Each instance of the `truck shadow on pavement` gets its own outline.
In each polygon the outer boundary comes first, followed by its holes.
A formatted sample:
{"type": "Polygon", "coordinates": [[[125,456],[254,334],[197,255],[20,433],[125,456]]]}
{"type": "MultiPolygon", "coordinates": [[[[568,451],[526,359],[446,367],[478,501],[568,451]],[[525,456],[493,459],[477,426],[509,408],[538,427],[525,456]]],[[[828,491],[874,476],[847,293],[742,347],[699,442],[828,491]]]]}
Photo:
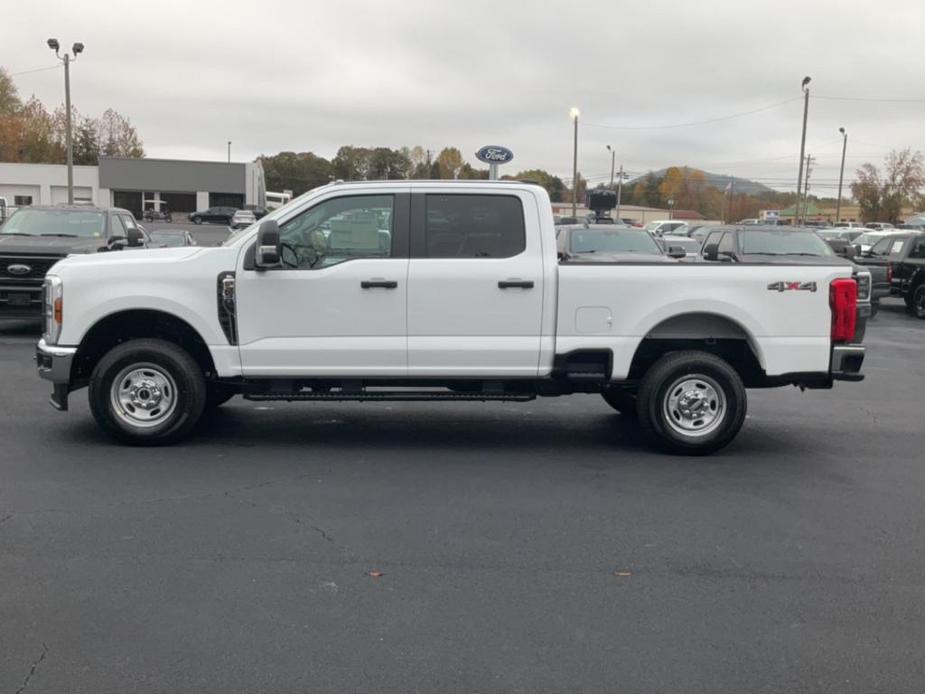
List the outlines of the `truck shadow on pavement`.
{"type": "MultiPolygon", "coordinates": [[[[655,449],[641,432],[635,419],[607,411],[606,405],[600,414],[577,413],[565,418],[551,412],[490,411],[489,407],[480,410],[468,405],[464,411],[454,411],[453,406],[425,410],[400,407],[362,410],[370,406],[358,404],[314,408],[302,405],[282,405],[262,410],[233,402],[215,412],[205,415],[190,439],[161,450],[201,454],[203,449],[256,448],[263,454],[295,449],[320,453],[368,451],[396,453],[457,452],[523,454],[539,457],[561,456],[563,460],[572,460],[577,456],[588,456],[588,462],[600,461],[610,465],[622,460],[633,461],[640,457],[686,461],[739,464],[744,456],[763,454],[779,460],[812,454],[805,442],[790,441],[774,435],[774,430],[747,426],[730,446],[708,457],[675,456],[655,449]]],[[[88,417],[61,432],[75,443],[119,446],[103,434],[88,417]]],[[[123,450],[157,450],[127,447],[123,450]]]]}

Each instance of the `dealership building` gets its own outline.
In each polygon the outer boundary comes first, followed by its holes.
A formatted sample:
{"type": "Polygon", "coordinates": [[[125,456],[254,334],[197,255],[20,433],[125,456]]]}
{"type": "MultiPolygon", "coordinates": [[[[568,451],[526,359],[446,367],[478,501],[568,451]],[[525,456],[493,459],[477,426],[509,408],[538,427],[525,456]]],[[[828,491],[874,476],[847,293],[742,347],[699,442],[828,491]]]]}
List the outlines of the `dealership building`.
{"type": "MultiPolygon", "coordinates": [[[[74,201],[128,209],[140,218],[145,208],[163,209],[166,204],[171,212],[188,213],[214,206],[243,207],[247,205],[265,206],[265,184],[261,162],[237,163],[158,159],[101,157],[98,166],[73,166],[74,201]]],[[[65,165],[0,163],[0,198],[4,198],[9,206],[41,205],[67,203],[67,169],[65,165]]]]}

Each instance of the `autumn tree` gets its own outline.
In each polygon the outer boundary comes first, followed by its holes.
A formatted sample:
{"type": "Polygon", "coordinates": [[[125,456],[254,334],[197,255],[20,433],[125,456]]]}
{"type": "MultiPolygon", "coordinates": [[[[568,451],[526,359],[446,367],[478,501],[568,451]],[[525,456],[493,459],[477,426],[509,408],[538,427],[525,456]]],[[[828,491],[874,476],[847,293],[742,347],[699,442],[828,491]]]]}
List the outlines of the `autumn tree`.
{"type": "Polygon", "coordinates": [[[885,158],[882,175],[873,164],[865,163],[856,173],[856,179],[851,186],[851,190],[861,209],[861,217],[865,222],[882,221],[896,223],[900,220],[904,206],[918,204],[925,181],[925,161],[921,152],[913,152],[909,147],[902,150],[894,150],[885,158]]]}
{"type": "Polygon", "coordinates": [[[18,113],[22,106],[16,87],[10,75],[4,68],[0,67],[0,117],[9,117],[18,113]]]}
{"type": "Polygon", "coordinates": [[[446,147],[441,150],[436,159],[436,163],[438,172],[438,178],[443,179],[457,179],[465,163],[462,155],[459,149],[455,147],[446,147]]]}

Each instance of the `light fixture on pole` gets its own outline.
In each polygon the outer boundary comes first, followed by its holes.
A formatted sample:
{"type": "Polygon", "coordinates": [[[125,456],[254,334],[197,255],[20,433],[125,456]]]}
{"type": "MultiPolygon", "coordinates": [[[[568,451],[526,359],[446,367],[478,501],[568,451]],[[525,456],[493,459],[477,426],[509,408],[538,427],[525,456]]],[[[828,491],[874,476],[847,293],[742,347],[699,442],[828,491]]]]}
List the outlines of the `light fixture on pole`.
{"type": "Polygon", "coordinates": [[[843,146],[839,181],[836,208],[836,223],[840,221],[840,210],[842,199],[842,190],[844,170],[846,150],[847,140],[847,133],[844,127],[840,127],[839,130],[843,137],[843,146]]]}
{"type": "Polygon", "coordinates": [[[802,130],[800,153],[800,158],[797,187],[797,201],[795,207],[795,223],[799,222],[799,215],[803,174],[803,170],[808,113],[809,91],[809,84],[812,78],[807,76],[802,79],[801,87],[804,93],[804,108],[802,130]]]}
{"type": "Polygon", "coordinates": [[[569,112],[569,116],[573,121],[574,125],[573,148],[573,166],[572,189],[572,218],[577,217],[577,195],[578,183],[577,160],[578,133],[579,109],[576,107],[572,107],[569,112]]]}
{"type": "Polygon", "coordinates": [[[55,52],[56,56],[64,64],[65,85],[66,129],[66,152],[67,174],[67,186],[68,204],[73,204],[74,200],[73,189],[73,157],[72,134],[72,120],[69,75],[69,66],[84,49],[84,44],[79,42],[74,43],[72,47],[72,55],[66,53],[59,55],[60,45],[57,39],[50,37],[47,41],[48,47],[55,52]]]}

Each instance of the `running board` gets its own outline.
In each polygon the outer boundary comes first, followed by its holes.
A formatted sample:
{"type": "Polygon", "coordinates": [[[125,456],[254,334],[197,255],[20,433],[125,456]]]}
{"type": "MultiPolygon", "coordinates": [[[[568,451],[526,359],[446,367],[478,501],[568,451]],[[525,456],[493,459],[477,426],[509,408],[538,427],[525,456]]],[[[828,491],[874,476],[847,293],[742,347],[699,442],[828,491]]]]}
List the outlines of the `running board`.
{"type": "Polygon", "coordinates": [[[360,391],[319,392],[307,392],[282,393],[278,392],[262,393],[244,393],[243,399],[253,401],[438,401],[503,401],[526,402],[536,399],[536,394],[492,393],[476,392],[470,393],[440,392],[388,391],[365,392],[360,391]]]}

